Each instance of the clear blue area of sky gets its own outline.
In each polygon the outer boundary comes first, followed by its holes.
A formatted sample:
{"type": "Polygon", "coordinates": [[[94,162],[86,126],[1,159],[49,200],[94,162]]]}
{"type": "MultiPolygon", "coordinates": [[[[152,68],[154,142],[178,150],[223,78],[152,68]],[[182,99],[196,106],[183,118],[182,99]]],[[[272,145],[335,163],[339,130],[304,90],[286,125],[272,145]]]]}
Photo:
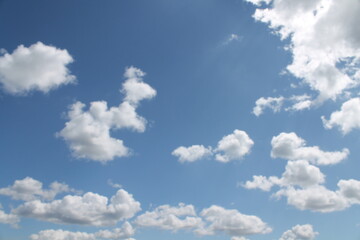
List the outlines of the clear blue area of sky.
{"type": "MultiPolygon", "coordinates": [[[[326,187],[335,190],[338,179],[357,179],[359,174],[360,153],[358,131],[343,136],[337,131],[324,130],[320,117],[338,109],[340,103],[327,103],[319,108],[301,112],[284,112],[257,117],[250,113],[258,97],[291,93],[290,83],[298,81],[290,76],[278,74],[291,60],[291,55],[283,49],[285,43],[271,33],[265,24],[255,22],[252,17],[255,7],[240,0],[108,0],[104,1],[86,0],[0,0],[0,47],[12,52],[20,43],[27,47],[39,41],[68,51],[76,61],[68,66],[77,79],[77,84],[64,86],[47,94],[35,92],[27,96],[15,97],[2,92],[0,96],[0,188],[10,185],[16,180],[28,176],[43,182],[45,186],[54,181],[64,182],[76,189],[112,196],[117,191],[106,183],[109,179],[120,184],[140,202],[143,210],[164,204],[176,205],[180,202],[194,205],[197,210],[216,204],[228,208],[235,208],[244,213],[258,216],[273,228],[273,233],[249,237],[255,240],[278,239],[284,231],[297,224],[311,223],[320,234],[319,240],[340,239],[347,235],[351,239],[360,239],[359,217],[360,211],[358,205],[340,212],[324,214],[298,210],[286,204],[286,200],[270,199],[269,194],[237,187],[237,183],[252,179],[253,175],[280,176],[287,161],[270,158],[271,138],[282,132],[295,132],[309,143],[330,151],[340,150],[345,147],[350,149],[350,158],[338,165],[320,168],[327,177],[326,187]],[[112,136],[122,139],[134,152],[133,156],[117,159],[104,165],[94,162],[75,159],[71,154],[65,142],[55,134],[63,128],[66,121],[64,116],[70,104],[78,100],[87,104],[92,101],[105,100],[111,106],[118,105],[123,97],[119,90],[123,81],[124,68],[128,66],[135,66],[146,72],[145,81],[157,90],[157,96],[149,101],[143,101],[138,112],[150,122],[144,134],[126,130],[112,131],[112,136]],[[251,153],[242,160],[226,164],[205,160],[189,164],[180,164],[171,153],[176,147],[198,144],[213,146],[225,135],[232,133],[235,128],[246,131],[255,143],[251,153]],[[226,42],[231,34],[242,36],[239,41],[226,42]]],[[[97,228],[59,225],[28,219],[23,219],[19,230],[6,225],[0,225],[0,239],[26,240],[29,235],[48,228],[95,232],[97,228]]],[[[199,239],[194,234],[185,232],[174,233],[142,228],[134,237],[139,240],[168,240],[199,239]]],[[[0,195],[0,201],[7,212],[12,208],[10,199],[0,195]]],[[[226,239],[230,237],[218,235],[201,239],[226,239]]]]}

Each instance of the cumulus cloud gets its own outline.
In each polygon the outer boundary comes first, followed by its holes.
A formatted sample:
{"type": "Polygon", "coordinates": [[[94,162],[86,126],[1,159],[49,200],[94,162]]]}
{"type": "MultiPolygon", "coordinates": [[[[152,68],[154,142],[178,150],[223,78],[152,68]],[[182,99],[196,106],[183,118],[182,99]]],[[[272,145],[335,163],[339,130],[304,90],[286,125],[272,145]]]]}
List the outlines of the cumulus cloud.
{"type": "Polygon", "coordinates": [[[91,102],[89,110],[84,110],[85,104],[78,102],[74,103],[70,108],[68,115],[69,120],[58,134],[61,137],[68,143],[75,157],[80,158],[86,158],[94,161],[98,161],[104,163],[112,160],[116,157],[122,157],[130,155],[130,150],[124,144],[122,140],[114,138],[110,136],[110,131],[120,129],[131,129],[138,132],[144,132],[146,127],[146,120],[137,114],[136,109],[140,100],[149,99],[156,95],[156,91],[147,84],[143,82],[142,77],[146,74],[137,68],[131,67],[126,69],[124,76],[127,78],[123,85],[122,91],[125,95],[124,101],[118,106],[108,108],[106,101],[99,101],[91,102]]]}
{"type": "Polygon", "coordinates": [[[194,146],[186,147],[182,147],[184,146],[179,147],[172,152],[172,155],[178,157],[180,163],[181,162],[193,162],[202,159],[211,155],[212,155],[212,151],[211,147],[205,147],[202,145],[192,145],[194,146]]]}
{"type": "Polygon", "coordinates": [[[116,224],[118,221],[127,219],[133,217],[140,209],[140,203],[135,200],[132,195],[124,190],[120,189],[110,200],[104,196],[90,192],[86,193],[82,196],[68,195],[61,199],[48,202],[43,202],[39,200],[34,200],[26,202],[15,209],[12,212],[18,216],[38,219],[40,220],[63,224],[72,224],[98,226],[107,226],[116,224]]]}
{"type": "Polygon", "coordinates": [[[316,232],[313,230],[313,226],[309,224],[306,224],[302,225],[297,225],[293,227],[285,232],[283,234],[280,239],[281,240],[313,240],[318,234],[318,232],[316,232]]]}
{"type": "Polygon", "coordinates": [[[15,227],[16,227],[18,222],[20,221],[19,217],[11,213],[9,214],[5,213],[2,209],[2,205],[0,203],[0,223],[3,224],[9,224],[15,227]]]}
{"type": "Polygon", "coordinates": [[[218,152],[215,156],[216,160],[222,162],[229,162],[229,161],[242,159],[245,155],[249,154],[254,143],[253,141],[248,135],[245,131],[238,130],[236,129],[233,133],[228,135],[224,137],[218,142],[218,145],[214,152],[218,152]]]}
{"type": "MultiPolygon", "coordinates": [[[[252,181],[246,181],[245,184],[241,184],[244,188],[249,189],[260,189],[264,191],[270,191],[271,189],[274,185],[273,177],[268,178],[264,176],[260,175],[254,175],[252,181]]],[[[274,178],[274,180],[277,180],[277,178],[274,178]]]]}
{"type": "Polygon", "coordinates": [[[349,150],[345,147],[342,151],[328,152],[323,151],[317,146],[307,147],[305,140],[297,136],[295,132],[287,133],[282,132],[277,136],[273,137],[271,143],[272,147],[271,156],[273,158],[281,158],[293,161],[302,159],[318,165],[327,165],[336,164],[347,158],[349,154],[349,150]]]}
{"type": "Polygon", "coordinates": [[[179,162],[193,162],[204,158],[210,156],[215,155],[215,160],[221,162],[226,163],[235,160],[241,160],[245,155],[249,154],[254,143],[252,139],[248,135],[245,131],[240,130],[236,129],[233,133],[223,137],[218,143],[217,148],[207,147],[207,148],[202,145],[195,145],[188,147],[179,147],[172,152],[172,156],[173,155],[179,158],[179,162]]]}
{"type": "Polygon", "coordinates": [[[68,187],[70,186],[63,183],[56,182],[56,181],[50,184],[50,189],[43,189],[43,185],[41,182],[30,177],[27,177],[21,180],[16,180],[12,185],[5,188],[0,188],[0,195],[10,196],[12,199],[19,200],[28,201],[37,199],[52,200],[57,194],[65,192],[74,192],[76,191],[68,187]]]}
{"type": "Polygon", "coordinates": [[[358,33],[358,23],[360,20],[360,2],[349,0],[342,1],[330,0],[283,1],[279,0],[269,1],[247,0],[257,5],[262,3],[265,7],[258,8],[253,16],[256,20],[266,23],[274,32],[280,36],[282,40],[289,39],[291,43],[286,47],[292,54],[292,63],[287,66],[287,71],[307,85],[319,94],[314,104],[318,104],[328,99],[335,99],[349,89],[355,87],[360,75],[360,36],[358,33]]]}
{"type": "Polygon", "coordinates": [[[73,62],[73,59],[66,49],[64,50],[38,42],[38,43],[32,45],[28,48],[22,45],[18,46],[12,54],[6,53],[0,57],[0,83],[5,91],[14,95],[21,95],[26,94],[32,91],[40,91],[46,93],[63,85],[66,85],[75,81],[75,76],[71,75],[67,65],[73,62]]]}
{"type": "Polygon", "coordinates": [[[191,205],[186,205],[181,203],[176,207],[172,207],[168,205],[163,205],[158,207],[152,211],[148,211],[141,215],[136,218],[135,224],[141,227],[153,227],[167,230],[176,231],[183,229],[191,229],[199,227],[202,225],[202,220],[197,215],[193,206],[191,205]]]}
{"type": "Polygon", "coordinates": [[[39,233],[31,235],[30,238],[32,240],[92,240],[113,239],[111,240],[120,239],[125,239],[129,240],[132,235],[136,232],[129,222],[125,222],[121,228],[117,228],[110,230],[102,230],[95,233],[77,232],[72,232],[59,229],[60,230],[54,230],[52,229],[40,231],[39,233]]]}
{"type": "Polygon", "coordinates": [[[348,180],[340,180],[337,185],[338,185],[340,194],[346,198],[350,203],[355,204],[360,204],[360,181],[352,179],[348,180]]]}
{"type": "Polygon", "coordinates": [[[196,230],[197,233],[201,235],[213,235],[217,233],[224,233],[230,236],[237,237],[241,237],[249,235],[258,234],[264,234],[269,233],[273,230],[265,223],[259,217],[251,215],[245,215],[234,209],[225,209],[219,206],[214,205],[210,207],[202,210],[200,214],[203,218],[206,223],[204,227],[196,230]]]}
{"type": "Polygon", "coordinates": [[[257,116],[259,116],[263,113],[266,108],[270,108],[273,112],[278,112],[280,111],[282,106],[285,99],[285,98],[281,96],[279,97],[270,97],[266,98],[262,97],[257,100],[255,104],[255,106],[252,113],[257,116]]]}
{"type": "Polygon", "coordinates": [[[322,120],[325,128],[330,129],[334,127],[339,127],[339,128],[343,134],[347,134],[348,133],[354,129],[359,129],[360,127],[360,98],[354,98],[349,100],[342,104],[341,109],[341,110],[333,112],[330,116],[330,119],[328,120],[323,116],[322,115],[322,120]]]}

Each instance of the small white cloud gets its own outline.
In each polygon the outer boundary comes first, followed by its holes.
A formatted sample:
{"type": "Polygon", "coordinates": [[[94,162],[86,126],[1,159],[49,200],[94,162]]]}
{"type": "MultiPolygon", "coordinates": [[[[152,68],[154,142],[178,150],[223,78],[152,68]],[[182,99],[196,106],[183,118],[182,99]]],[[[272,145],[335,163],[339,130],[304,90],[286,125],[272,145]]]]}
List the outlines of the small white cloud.
{"type": "Polygon", "coordinates": [[[75,79],[75,76],[71,75],[67,65],[73,62],[73,59],[69,53],[65,50],[59,49],[55,47],[46,45],[40,42],[32,45],[28,48],[22,45],[18,46],[12,54],[5,53],[3,56],[0,56],[0,83],[5,91],[13,95],[26,94],[32,91],[40,91],[46,93],[63,85],[74,83],[75,79]]]}
{"type": "Polygon", "coordinates": [[[196,230],[196,233],[203,235],[213,235],[217,233],[224,233],[230,236],[235,237],[241,237],[254,234],[264,234],[269,233],[273,230],[269,226],[258,217],[253,215],[246,215],[241,213],[234,209],[225,209],[219,206],[214,205],[210,207],[202,210],[200,214],[204,220],[207,225],[202,228],[196,230]]]}
{"type": "Polygon", "coordinates": [[[186,205],[181,203],[176,207],[172,207],[168,205],[163,205],[158,207],[154,210],[150,212],[148,211],[141,215],[136,218],[135,223],[137,226],[144,227],[151,227],[163,229],[167,230],[176,231],[183,229],[192,229],[200,227],[202,224],[202,220],[197,215],[193,206],[191,205],[186,205]]]}
{"type": "Polygon", "coordinates": [[[347,134],[348,133],[354,129],[359,129],[360,127],[360,98],[354,98],[349,100],[342,104],[341,110],[332,113],[329,120],[325,119],[324,115],[323,117],[322,115],[322,120],[325,128],[330,129],[336,126],[340,128],[340,129],[343,134],[347,134]]]}
{"type": "Polygon", "coordinates": [[[52,200],[57,194],[65,192],[77,192],[73,189],[69,188],[69,186],[63,183],[56,182],[50,183],[50,189],[43,189],[43,185],[41,182],[30,177],[27,177],[21,180],[16,180],[13,185],[5,188],[0,188],[0,195],[10,196],[12,199],[19,200],[28,201],[37,199],[52,200]]]}
{"type": "Polygon", "coordinates": [[[254,143],[253,141],[248,135],[245,131],[237,130],[236,128],[232,134],[225,136],[218,142],[217,148],[213,151],[218,152],[215,157],[217,161],[224,162],[228,162],[234,160],[238,160],[242,159],[245,155],[249,154],[254,143]]]}
{"type": "Polygon", "coordinates": [[[323,151],[317,146],[307,147],[305,140],[299,137],[293,132],[289,133],[281,133],[277,136],[273,137],[271,143],[272,147],[271,156],[273,158],[281,158],[293,161],[296,160],[305,160],[315,164],[322,165],[327,165],[336,164],[342,161],[347,158],[349,154],[349,150],[345,148],[341,151],[331,152],[327,152],[323,151]]]}
{"type": "Polygon", "coordinates": [[[67,224],[72,224],[96,226],[105,226],[114,225],[120,221],[133,217],[137,212],[141,210],[140,203],[135,200],[132,195],[124,190],[118,190],[116,194],[109,199],[104,196],[90,192],[86,193],[82,196],[68,195],[61,199],[48,202],[43,202],[39,200],[28,201],[13,210],[12,213],[18,216],[33,218],[54,223],[67,224]]]}
{"type": "Polygon", "coordinates": [[[129,240],[129,239],[135,232],[135,231],[129,222],[125,222],[121,228],[117,228],[110,230],[102,230],[95,233],[77,232],[66,231],[61,229],[57,230],[52,229],[40,231],[39,233],[31,235],[30,238],[32,240],[97,240],[110,239],[114,240],[119,239],[125,239],[129,240]]]}
{"type": "Polygon", "coordinates": [[[249,189],[260,189],[264,191],[270,191],[271,189],[274,185],[274,181],[264,176],[258,175],[260,176],[255,176],[257,175],[253,176],[253,180],[251,181],[246,181],[246,183],[245,184],[241,184],[244,188],[249,189]]]}
{"type": "Polygon", "coordinates": [[[110,187],[121,189],[122,187],[122,185],[117,183],[115,183],[110,179],[109,178],[107,182],[108,184],[108,185],[112,186],[110,187]]]}
{"type": "Polygon", "coordinates": [[[91,102],[89,110],[85,111],[85,103],[77,102],[72,105],[68,114],[69,121],[65,125],[65,126],[57,135],[63,138],[69,145],[74,156],[78,158],[86,158],[104,163],[108,161],[114,160],[114,158],[128,156],[131,152],[124,144],[122,140],[114,138],[110,136],[110,131],[124,128],[134,130],[140,132],[144,132],[146,127],[146,120],[137,114],[136,109],[140,100],[153,98],[157,92],[147,84],[142,81],[143,72],[139,69],[132,67],[126,69],[125,74],[126,80],[121,91],[125,93],[125,100],[118,106],[108,108],[106,101],[99,101],[91,102]]]}
{"type": "Polygon", "coordinates": [[[211,147],[209,147],[207,148],[202,145],[192,145],[194,146],[186,147],[182,147],[184,146],[179,147],[172,152],[172,155],[178,157],[179,161],[180,162],[184,163],[185,162],[193,162],[207,157],[211,155],[212,155],[212,151],[211,147]]]}
{"type": "Polygon", "coordinates": [[[285,98],[281,96],[279,97],[270,97],[266,98],[262,97],[257,100],[255,104],[255,106],[252,113],[257,116],[259,116],[263,113],[266,108],[270,108],[273,112],[278,112],[280,111],[282,106],[285,99],[285,98]]]}
{"type": "Polygon", "coordinates": [[[244,38],[243,37],[233,33],[229,35],[229,36],[224,43],[224,45],[230,44],[232,42],[236,41],[240,41],[244,38]]]}
{"type": "Polygon", "coordinates": [[[313,226],[309,224],[306,224],[302,225],[297,225],[293,227],[285,232],[283,234],[280,239],[281,240],[313,240],[318,234],[318,232],[316,232],[313,230],[313,226]]]}
{"type": "Polygon", "coordinates": [[[352,179],[348,180],[340,180],[337,185],[338,185],[340,194],[346,198],[352,204],[360,204],[360,181],[352,179]]]}

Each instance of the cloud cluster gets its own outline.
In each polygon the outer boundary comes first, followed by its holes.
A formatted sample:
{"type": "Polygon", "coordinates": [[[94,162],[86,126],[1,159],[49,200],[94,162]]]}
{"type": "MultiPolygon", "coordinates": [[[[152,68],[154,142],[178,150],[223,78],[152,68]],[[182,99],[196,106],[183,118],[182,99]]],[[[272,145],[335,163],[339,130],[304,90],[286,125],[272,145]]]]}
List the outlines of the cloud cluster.
{"type": "Polygon", "coordinates": [[[306,224],[302,225],[297,225],[293,227],[285,232],[283,234],[280,239],[281,240],[313,240],[318,234],[318,232],[316,232],[313,230],[313,226],[309,224],[306,224]]]}
{"type": "Polygon", "coordinates": [[[281,158],[293,161],[298,160],[305,160],[318,165],[327,165],[336,164],[342,161],[347,158],[349,154],[349,150],[345,148],[341,151],[329,152],[322,151],[318,146],[307,147],[305,140],[297,136],[295,132],[286,133],[282,132],[277,136],[273,137],[271,143],[272,147],[271,156],[273,158],[281,158]]]}
{"type": "Polygon", "coordinates": [[[43,189],[43,185],[41,182],[30,177],[27,177],[21,180],[16,180],[12,185],[5,188],[0,188],[0,195],[10,196],[12,199],[19,200],[28,201],[37,199],[52,200],[57,194],[65,192],[76,192],[73,189],[69,188],[69,186],[63,183],[56,182],[56,181],[50,184],[50,190],[43,189]]]}
{"type": "Polygon", "coordinates": [[[144,132],[146,127],[146,120],[137,114],[136,110],[140,101],[153,98],[156,94],[155,90],[147,84],[143,82],[143,76],[146,74],[139,69],[134,67],[128,67],[124,75],[126,79],[121,90],[125,96],[123,102],[118,106],[108,108],[106,101],[99,101],[91,102],[89,110],[85,111],[85,104],[78,102],[74,103],[70,108],[68,115],[69,120],[58,134],[61,137],[68,143],[74,156],[78,158],[86,158],[94,161],[98,161],[104,163],[112,160],[116,157],[123,157],[129,155],[130,151],[124,144],[122,140],[114,138],[110,136],[110,131],[120,129],[131,129],[138,132],[144,132]]]}
{"type": "Polygon", "coordinates": [[[145,213],[137,217],[135,224],[141,227],[154,227],[167,230],[176,231],[185,229],[186,230],[191,230],[198,235],[203,236],[205,235],[226,234],[232,237],[232,239],[245,239],[244,236],[256,234],[265,234],[270,232],[273,230],[257,216],[247,215],[241,213],[234,209],[226,209],[220,206],[214,205],[208,208],[203,209],[198,216],[192,205],[186,205],[181,203],[176,207],[172,207],[168,205],[163,205],[158,207],[153,211],[145,213]]]}
{"type": "Polygon", "coordinates": [[[0,83],[5,91],[14,95],[23,95],[33,91],[40,91],[46,93],[63,85],[71,84],[76,80],[75,76],[71,75],[67,65],[73,62],[73,59],[67,50],[63,50],[39,42],[28,47],[21,45],[17,47],[12,54],[6,53],[2,56],[0,56],[0,83]]]}
{"type": "Polygon", "coordinates": [[[188,147],[181,146],[176,149],[171,154],[179,158],[179,162],[193,162],[215,154],[215,160],[217,161],[226,163],[235,160],[241,160],[245,155],[249,154],[254,143],[252,139],[248,135],[245,131],[240,130],[236,129],[233,133],[223,137],[218,143],[217,148],[205,147],[202,145],[195,145],[188,147]]]}
{"type": "Polygon", "coordinates": [[[118,240],[122,239],[131,240],[129,237],[134,236],[135,230],[129,222],[125,222],[121,228],[117,228],[110,230],[102,230],[95,233],[77,232],[72,232],[59,229],[60,230],[54,230],[52,229],[40,231],[39,233],[31,235],[30,238],[32,240],[101,240],[105,239],[118,240]]]}
{"type": "Polygon", "coordinates": [[[334,191],[328,189],[324,186],[325,180],[325,176],[318,167],[311,164],[325,165],[330,164],[335,164],[347,157],[349,151],[337,152],[323,152],[317,147],[305,147],[305,142],[294,133],[282,133],[272,139],[272,149],[271,156],[284,158],[289,160],[281,177],[272,176],[268,177],[262,176],[253,176],[253,181],[246,181],[242,186],[248,189],[260,189],[264,191],[270,191],[275,185],[281,188],[271,196],[278,198],[286,197],[287,203],[301,210],[309,210],[319,212],[328,212],[339,211],[349,207],[354,204],[360,204],[360,194],[357,193],[360,189],[360,181],[352,179],[348,180],[340,180],[338,183],[338,190],[334,191]]]}
{"type": "Polygon", "coordinates": [[[279,0],[246,0],[256,5],[264,4],[258,8],[253,16],[258,21],[266,23],[274,32],[280,36],[282,40],[289,39],[291,43],[286,47],[292,54],[292,63],[287,66],[287,71],[295,77],[300,79],[313,90],[318,92],[318,97],[314,100],[314,104],[318,104],[328,99],[336,99],[339,95],[344,94],[346,90],[355,87],[360,75],[360,38],[357,29],[357,24],[360,20],[359,12],[360,8],[360,3],[357,1],[348,0],[342,1],[328,0],[285,1],[279,0]]]}
{"type": "Polygon", "coordinates": [[[135,200],[132,195],[124,190],[120,189],[110,200],[106,197],[92,192],[88,192],[81,196],[72,195],[68,195],[61,199],[48,202],[43,202],[39,200],[28,201],[14,209],[13,213],[19,216],[37,219],[54,223],[86,225],[95,226],[105,226],[114,225],[118,222],[132,217],[139,211],[141,210],[140,203],[135,200]]]}

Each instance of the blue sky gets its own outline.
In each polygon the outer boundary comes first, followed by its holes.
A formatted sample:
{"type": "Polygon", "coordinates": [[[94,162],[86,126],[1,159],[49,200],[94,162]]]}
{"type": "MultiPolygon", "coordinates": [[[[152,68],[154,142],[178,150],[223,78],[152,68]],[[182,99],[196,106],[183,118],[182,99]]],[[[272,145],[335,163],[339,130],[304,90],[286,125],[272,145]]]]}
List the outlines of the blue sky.
{"type": "Polygon", "coordinates": [[[360,75],[360,33],[358,28],[360,5],[358,1],[312,0],[225,0],[168,0],[48,1],[1,0],[0,5],[0,107],[2,111],[0,139],[1,148],[0,189],[0,239],[62,240],[149,239],[269,240],[360,239],[359,205],[360,201],[359,156],[360,100],[358,94],[360,75]]]}

